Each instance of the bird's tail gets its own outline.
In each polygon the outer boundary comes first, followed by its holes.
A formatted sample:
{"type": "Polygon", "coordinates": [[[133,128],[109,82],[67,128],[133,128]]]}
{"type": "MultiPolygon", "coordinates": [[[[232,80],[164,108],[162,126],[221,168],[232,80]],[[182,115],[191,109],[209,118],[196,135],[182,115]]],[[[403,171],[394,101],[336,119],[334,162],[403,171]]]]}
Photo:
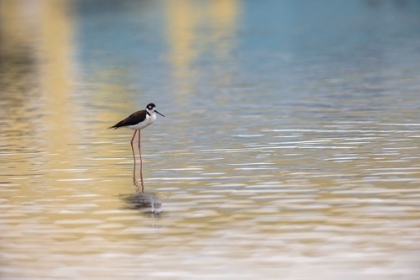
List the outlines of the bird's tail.
{"type": "Polygon", "coordinates": [[[114,129],[114,130],[118,128],[119,128],[118,124],[115,125],[108,128],[109,129],[114,129]]]}

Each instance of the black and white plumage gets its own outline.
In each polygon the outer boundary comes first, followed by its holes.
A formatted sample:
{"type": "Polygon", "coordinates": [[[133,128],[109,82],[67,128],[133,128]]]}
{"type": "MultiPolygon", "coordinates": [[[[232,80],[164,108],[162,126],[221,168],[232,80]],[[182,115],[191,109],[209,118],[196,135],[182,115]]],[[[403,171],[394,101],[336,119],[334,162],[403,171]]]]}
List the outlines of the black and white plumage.
{"type": "Polygon", "coordinates": [[[138,111],[132,114],[123,120],[113,126],[109,127],[115,129],[122,127],[130,129],[135,130],[132,138],[130,143],[131,143],[132,150],[134,163],[133,174],[133,181],[136,181],[135,176],[136,162],[134,149],[133,144],[137,131],[138,131],[138,145],[140,161],[140,170],[141,184],[144,190],[143,178],[142,173],[142,161],[140,143],[140,130],[145,128],[150,125],[154,123],[156,119],[156,113],[164,117],[164,115],[155,110],[156,106],[154,103],[149,103],[146,107],[146,109],[138,111]]]}
{"type": "Polygon", "coordinates": [[[113,126],[109,127],[115,129],[122,127],[123,127],[134,130],[140,130],[154,123],[156,119],[156,113],[164,117],[164,115],[155,110],[156,105],[153,103],[149,103],[146,107],[146,109],[135,112],[123,120],[113,126]]]}

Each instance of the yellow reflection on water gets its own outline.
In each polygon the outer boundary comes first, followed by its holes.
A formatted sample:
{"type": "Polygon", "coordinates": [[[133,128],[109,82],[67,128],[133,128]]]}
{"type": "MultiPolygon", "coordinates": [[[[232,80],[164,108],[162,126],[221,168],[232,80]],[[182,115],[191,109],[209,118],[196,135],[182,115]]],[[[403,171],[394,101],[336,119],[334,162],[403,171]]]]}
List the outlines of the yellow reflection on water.
{"type": "Polygon", "coordinates": [[[169,55],[169,59],[173,67],[172,72],[175,77],[186,78],[190,77],[192,75],[191,64],[198,51],[193,45],[197,38],[197,34],[194,30],[197,26],[201,18],[203,18],[203,11],[194,7],[192,1],[186,0],[180,0],[182,1],[168,2],[167,6],[168,12],[168,38],[171,48],[169,55]]]}
{"type": "Polygon", "coordinates": [[[46,113],[43,121],[48,129],[46,131],[46,137],[55,151],[65,149],[64,143],[68,143],[74,136],[74,116],[78,114],[71,96],[73,90],[71,58],[72,60],[73,45],[71,40],[73,31],[73,23],[70,14],[70,1],[65,1],[45,0],[40,3],[40,26],[41,30],[39,43],[41,59],[46,62],[41,69],[41,88],[46,100],[45,109],[46,113]]]}
{"type": "Polygon", "coordinates": [[[236,29],[238,18],[239,9],[240,9],[238,1],[234,0],[230,1],[212,1],[211,6],[209,10],[212,22],[214,33],[212,37],[213,42],[217,44],[217,51],[215,55],[220,59],[229,59],[232,49],[236,46],[232,43],[235,41],[228,39],[234,37],[234,33],[236,29]]]}
{"type": "Polygon", "coordinates": [[[17,149],[28,149],[32,152],[36,151],[39,155],[26,160],[16,166],[23,175],[33,166],[40,166],[40,162],[46,162],[59,169],[62,163],[70,160],[64,156],[71,155],[72,148],[68,143],[74,143],[75,135],[75,117],[80,111],[73,97],[73,75],[74,68],[72,64],[74,46],[72,42],[73,30],[73,19],[71,13],[71,2],[62,0],[44,0],[42,1],[0,1],[1,21],[0,30],[1,38],[1,54],[7,61],[7,65],[3,64],[2,74],[2,88],[4,101],[8,104],[8,117],[13,120],[15,131],[19,131],[21,137],[11,138],[5,138],[11,141],[11,146],[17,149]],[[60,160],[51,162],[46,156],[44,145],[50,153],[63,155],[60,160]]]}
{"type": "Polygon", "coordinates": [[[176,85],[180,85],[177,97],[179,102],[183,102],[188,98],[183,94],[193,88],[197,69],[194,66],[195,59],[206,51],[214,55],[218,58],[228,58],[233,47],[230,38],[234,36],[235,27],[238,15],[239,5],[238,1],[234,0],[202,2],[199,3],[189,0],[167,2],[167,33],[170,50],[168,55],[172,68],[172,75],[176,85]]]}
{"type": "MultiPolygon", "coordinates": [[[[2,97],[3,101],[7,99],[19,100],[20,95],[15,93],[21,89],[22,85],[27,85],[31,79],[32,69],[34,58],[31,52],[36,22],[31,16],[33,13],[22,5],[23,1],[10,1],[0,1],[0,67],[1,77],[0,75],[2,97]]],[[[22,113],[17,110],[10,110],[6,115],[14,117],[22,113]]]]}
{"type": "Polygon", "coordinates": [[[1,47],[4,49],[10,50],[12,47],[20,45],[29,40],[27,39],[31,37],[30,21],[22,21],[21,18],[25,16],[26,12],[22,5],[22,1],[12,1],[0,1],[0,17],[2,24],[0,24],[1,47]]]}

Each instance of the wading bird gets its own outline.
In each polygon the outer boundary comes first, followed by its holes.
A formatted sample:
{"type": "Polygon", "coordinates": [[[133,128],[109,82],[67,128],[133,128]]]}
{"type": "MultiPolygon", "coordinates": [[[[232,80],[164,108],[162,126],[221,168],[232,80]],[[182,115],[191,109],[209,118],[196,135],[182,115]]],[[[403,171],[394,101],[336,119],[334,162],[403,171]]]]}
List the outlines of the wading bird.
{"type": "Polygon", "coordinates": [[[156,105],[153,103],[149,103],[146,107],[146,109],[138,111],[132,114],[123,120],[113,126],[109,127],[115,129],[122,127],[134,130],[134,133],[130,143],[132,150],[134,163],[133,176],[135,182],[135,176],[136,162],[134,149],[133,144],[137,131],[138,133],[138,146],[140,161],[140,171],[141,183],[143,187],[142,164],[141,150],[140,141],[140,130],[145,128],[150,125],[154,123],[156,119],[156,113],[164,117],[166,117],[155,109],[156,105]]]}

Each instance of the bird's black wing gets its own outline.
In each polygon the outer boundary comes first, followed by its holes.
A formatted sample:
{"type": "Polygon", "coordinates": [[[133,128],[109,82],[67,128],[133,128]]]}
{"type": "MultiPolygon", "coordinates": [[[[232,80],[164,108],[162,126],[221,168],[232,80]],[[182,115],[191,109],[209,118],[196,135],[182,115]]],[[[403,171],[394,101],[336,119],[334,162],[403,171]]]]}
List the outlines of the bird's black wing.
{"type": "Polygon", "coordinates": [[[118,129],[116,128],[128,126],[135,125],[145,120],[147,115],[147,113],[145,110],[141,110],[134,113],[125,119],[110,127],[111,128],[118,129]]]}

